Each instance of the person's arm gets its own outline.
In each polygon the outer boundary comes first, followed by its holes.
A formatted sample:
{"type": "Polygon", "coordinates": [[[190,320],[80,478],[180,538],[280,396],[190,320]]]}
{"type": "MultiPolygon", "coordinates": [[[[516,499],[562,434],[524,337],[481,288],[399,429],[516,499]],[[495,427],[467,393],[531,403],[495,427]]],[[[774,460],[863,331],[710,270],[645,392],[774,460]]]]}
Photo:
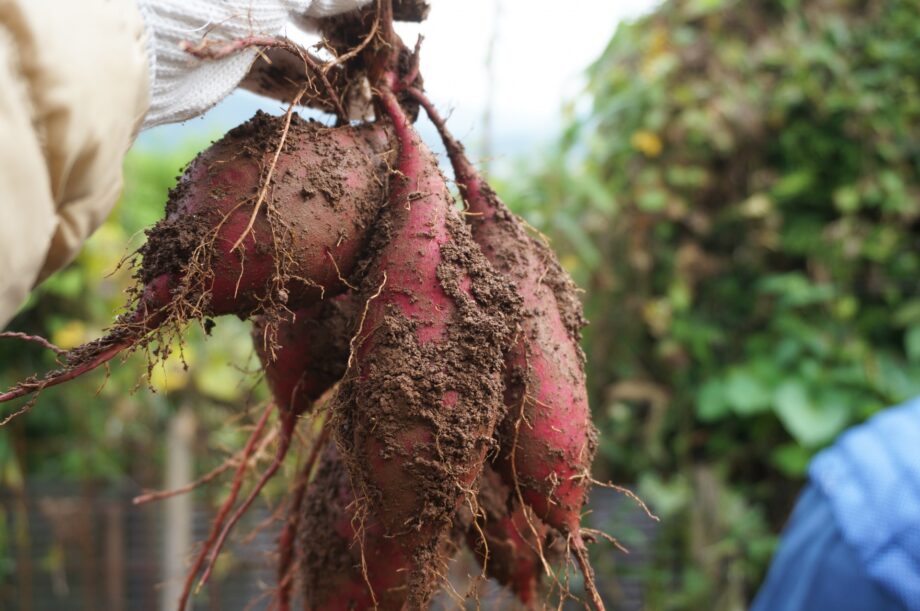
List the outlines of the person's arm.
{"type": "Polygon", "coordinates": [[[144,117],[149,102],[145,27],[133,1],[82,0],[73,3],[54,0],[0,0],[0,329],[5,325],[36,284],[71,260],[85,240],[106,217],[122,189],[121,161],[144,117]]]}
{"type": "Polygon", "coordinates": [[[150,108],[144,121],[144,128],[190,119],[204,112],[236,88],[246,75],[259,53],[253,46],[220,59],[196,59],[182,48],[182,42],[205,42],[216,47],[228,41],[238,41],[253,36],[276,36],[297,25],[309,30],[315,29],[316,20],[352,10],[367,4],[372,0],[137,0],[147,27],[151,60],[151,99],[150,108]]]}
{"type": "Polygon", "coordinates": [[[179,47],[182,41],[219,43],[251,35],[273,36],[283,34],[291,21],[309,27],[314,20],[353,9],[371,0],[81,0],[75,3],[58,0],[0,0],[0,328],[4,327],[35,285],[71,261],[90,234],[106,219],[122,188],[122,159],[140,128],[189,119],[207,110],[234,89],[245,76],[257,54],[253,48],[216,61],[196,59],[179,47]]]}

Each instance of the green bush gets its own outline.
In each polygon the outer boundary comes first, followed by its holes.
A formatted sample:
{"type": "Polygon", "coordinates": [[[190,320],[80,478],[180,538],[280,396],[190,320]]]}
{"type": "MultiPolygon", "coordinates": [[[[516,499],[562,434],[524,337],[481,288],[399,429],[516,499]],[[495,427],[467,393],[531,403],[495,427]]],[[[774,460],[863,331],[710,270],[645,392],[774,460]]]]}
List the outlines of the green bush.
{"type": "Polygon", "coordinates": [[[886,406],[920,393],[920,176],[920,8],[916,1],[670,0],[642,20],[622,26],[591,71],[586,97],[573,105],[573,119],[559,148],[542,168],[505,186],[513,205],[549,235],[583,288],[591,325],[585,337],[593,405],[602,433],[603,466],[618,481],[634,481],[665,517],[656,563],[646,577],[654,608],[737,608],[755,592],[770,556],[772,542],[794,500],[810,457],[845,429],[886,406]]]}

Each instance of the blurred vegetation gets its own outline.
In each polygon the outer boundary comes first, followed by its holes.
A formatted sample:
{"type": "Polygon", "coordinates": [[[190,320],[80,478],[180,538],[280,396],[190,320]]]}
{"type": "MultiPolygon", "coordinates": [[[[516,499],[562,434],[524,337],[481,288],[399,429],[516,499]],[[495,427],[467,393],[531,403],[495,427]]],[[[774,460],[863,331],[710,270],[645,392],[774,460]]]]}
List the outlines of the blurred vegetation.
{"type": "MultiPolygon", "coordinates": [[[[248,323],[226,316],[219,320],[208,338],[199,326],[190,326],[181,349],[148,371],[147,357],[140,353],[112,362],[107,372],[102,369],[43,392],[33,410],[0,429],[0,488],[19,498],[14,515],[6,516],[0,507],[0,574],[0,592],[16,570],[15,559],[29,550],[25,485],[73,482],[88,492],[114,486],[135,494],[140,488],[162,488],[165,436],[170,417],[183,406],[191,407],[198,422],[195,452],[197,474],[212,469],[242,446],[249,432],[245,427],[259,401],[266,397],[250,340],[248,323]]],[[[167,195],[184,165],[208,143],[196,141],[167,151],[133,150],[125,162],[125,192],[111,217],[88,241],[76,260],[40,286],[7,328],[45,336],[65,349],[102,336],[116,314],[125,310],[125,289],[133,284],[131,266],[116,264],[144,242],[143,230],[162,217],[167,195]]],[[[15,339],[1,339],[0,344],[0,387],[5,388],[33,373],[47,371],[56,367],[54,354],[40,346],[15,339]]],[[[219,482],[199,492],[216,504],[228,488],[219,482]]],[[[35,560],[51,572],[64,560],[53,554],[35,560]]],[[[280,494],[285,484],[272,481],[272,493],[280,494]]],[[[12,410],[4,406],[4,416],[12,410]]]]}
{"type": "Polygon", "coordinates": [[[754,594],[769,560],[775,538],[801,485],[811,456],[845,429],[880,409],[920,393],[920,47],[920,4],[910,0],[669,0],[648,17],[621,27],[591,70],[586,95],[573,104],[571,121],[559,147],[536,167],[521,170],[499,190],[550,238],[581,286],[591,324],[585,340],[593,405],[602,436],[600,468],[619,482],[634,482],[663,519],[653,564],[644,574],[650,608],[737,609],[754,594]]]}
{"type": "MultiPolygon", "coordinates": [[[[541,163],[523,168],[497,185],[510,204],[547,235],[581,286],[591,324],[585,335],[593,407],[603,437],[597,471],[619,483],[633,483],[662,518],[650,564],[639,571],[649,609],[735,609],[744,607],[763,577],[777,534],[804,480],[809,459],[850,425],[920,392],[920,53],[920,7],[912,0],[668,0],[649,16],[621,27],[592,69],[586,94],[573,103],[565,136],[541,163]]],[[[130,478],[144,487],[159,485],[165,424],[179,406],[192,405],[201,422],[200,473],[216,464],[242,441],[245,408],[264,395],[255,370],[247,324],[224,317],[205,343],[202,330],[193,327],[180,357],[148,373],[141,355],[46,392],[32,413],[0,430],[0,487],[22,491],[25,477],[104,482],[130,478]]],[[[124,200],[72,265],[41,286],[9,328],[40,334],[67,348],[99,336],[124,302],[131,270],[112,271],[115,262],[143,242],[142,230],[159,218],[178,171],[204,142],[169,153],[135,151],[127,158],[124,200]]],[[[0,387],[54,366],[54,357],[38,345],[0,340],[0,387]]],[[[0,516],[14,528],[0,532],[0,559],[22,534],[22,516],[0,516]]],[[[597,545],[599,565],[624,574],[609,549],[597,545]]],[[[641,535],[612,523],[611,533],[641,546],[641,535]]],[[[12,570],[11,561],[0,561],[0,577],[12,570]]]]}

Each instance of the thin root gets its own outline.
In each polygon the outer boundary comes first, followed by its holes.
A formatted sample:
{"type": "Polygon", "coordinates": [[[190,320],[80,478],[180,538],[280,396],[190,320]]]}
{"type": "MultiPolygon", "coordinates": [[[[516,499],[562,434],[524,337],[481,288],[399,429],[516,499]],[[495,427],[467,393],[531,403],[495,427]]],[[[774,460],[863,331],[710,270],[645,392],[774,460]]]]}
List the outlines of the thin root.
{"type": "MultiPolygon", "coordinates": [[[[222,464],[193,482],[171,490],[155,491],[149,492],[135,497],[131,500],[133,505],[141,505],[185,494],[205,485],[209,483],[230,469],[239,466],[243,459],[244,451],[241,451],[224,461],[222,464]]],[[[260,444],[260,448],[253,454],[258,454],[265,445],[269,443],[274,439],[274,435],[269,435],[264,438],[260,444]]]]}
{"type": "Polygon", "coordinates": [[[235,502],[242,484],[246,466],[264,429],[274,405],[270,403],[262,414],[255,428],[251,434],[244,449],[242,459],[237,469],[228,498],[221,507],[213,523],[208,539],[206,540],[187,575],[179,601],[178,607],[179,611],[185,610],[195,577],[220,532],[224,520],[235,502]]]}
{"type": "Polygon", "coordinates": [[[632,491],[627,488],[614,484],[611,482],[602,482],[592,478],[590,479],[592,484],[607,488],[612,489],[625,495],[637,503],[649,518],[657,522],[661,519],[652,512],[644,501],[632,491]]]}
{"type": "Polygon", "coordinates": [[[273,461],[265,471],[248,496],[227,522],[212,548],[210,554],[206,568],[196,588],[196,592],[206,583],[212,572],[218,556],[231,530],[255,500],[268,481],[272,478],[280,467],[290,447],[294,429],[297,419],[293,414],[287,413],[282,416],[280,442],[273,461]]]}
{"type": "Polygon", "coordinates": [[[37,343],[59,355],[67,354],[67,350],[59,347],[43,337],[36,335],[31,335],[21,332],[6,331],[8,332],[0,332],[0,338],[14,338],[37,343]]]}
{"type": "Polygon", "coordinates": [[[591,566],[584,543],[580,536],[576,535],[569,535],[569,539],[574,556],[583,574],[585,586],[596,611],[605,611],[605,606],[596,587],[595,574],[591,566]]]}
{"type": "Polygon", "coordinates": [[[291,123],[294,108],[306,92],[306,88],[304,88],[298,94],[289,106],[284,118],[282,131],[278,145],[273,157],[266,176],[264,180],[250,218],[245,229],[231,248],[231,252],[238,249],[253,227],[263,203],[266,198],[276,165],[285,144],[291,123]]]}

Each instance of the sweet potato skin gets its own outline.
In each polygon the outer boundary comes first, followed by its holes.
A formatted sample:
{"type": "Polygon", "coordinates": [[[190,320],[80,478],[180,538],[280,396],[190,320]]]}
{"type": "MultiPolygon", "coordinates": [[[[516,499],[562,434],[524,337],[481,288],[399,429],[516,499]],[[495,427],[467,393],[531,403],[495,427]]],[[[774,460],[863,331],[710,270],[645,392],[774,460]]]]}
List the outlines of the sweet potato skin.
{"type": "Polygon", "coordinates": [[[470,199],[470,211],[482,213],[471,218],[474,238],[491,261],[513,281],[524,304],[521,336],[507,353],[505,400],[509,407],[507,416],[500,426],[501,449],[495,466],[509,484],[518,487],[524,500],[545,523],[580,541],[581,511],[591,484],[590,471],[597,444],[597,433],[592,423],[584,370],[584,355],[580,347],[580,331],[584,321],[574,284],[546,245],[526,233],[518,219],[508,210],[487,185],[482,185],[483,196],[475,207],[470,199]]]}
{"type": "Polygon", "coordinates": [[[344,294],[334,299],[322,301],[300,309],[278,322],[275,329],[265,317],[256,317],[253,322],[253,342],[265,374],[266,381],[277,404],[285,411],[300,415],[310,411],[314,402],[344,376],[349,354],[349,341],[352,336],[357,304],[350,294],[344,294]]]}
{"type": "Polygon", "coordinates": [[[483,472],[478,498],[480,511],[476,526],[468,530],[466,536],[467,543],[479,563],[484,566],[487,575],[512,591],[526,608],[534,608],[539,598],[539,592],[544,569],[544,561],[552,563],[560,559],[561,537],[534,514],[526,514],[527,509],[520,502],[515,493],[490,466],[486,466],[483,472]]]}
{"type": "Polygon", "coordinates": [[[580,513],[590,486],[590,466],[596,451],[596,431],[591,421],[584,370],[584,355],[580,347],[581,330],[586,323],[575,285],[546,244],[528,233],[522,221],[508,209],[467,158],[463,146],[453,138],[442,119],[424,93],[412,88],[409,93],[423,106],[442,137],[460,189],[469,211],[467,217],[474,239],[486,257],[515,287],[523,302],[524,315],[518,340],[508,349],[506,359],[505,400],[509,410],[500,430],[501,452],[496,465],[509,484],[519,488],[524,498],[547,523],[567,534],[578,534],[580,513]]]}
{"type": "Polygon", "coordinates": [[[236,314],[245,317],[263,308],[268,301],[294,309],[343,292],[385,197],[388,137],[384,129],[371,125],[330,128],[294,117],[252,228],[246,231],[280,138],[281,119],[260,112],[248,122],[232,130],[196,158],[185,171],[176,188],[171,191],[166,218],[148,231],[148,242],[141,249],[143,264],[138,277],[146,284],[166,274],[173,288],[183,282],[191,285],[191,297],[203,296],[202,315],[236,314]]]}
{"type": "Polygon", "coordinates": [[[39,379],[29,379],[0,394],[0,403],[74,379],[113,359],[117,354],[154,341],[164,328],[173,333],[189,320],[228,314],[246,318],[272,311],[294,311],[344,292],[386,198],[388,171],[393,159],[386,126],[370,124],[329,128],[294,117],[270,181],[267,170],[279,146],[283,120],[260,112],[247,122],[229,132],[190,162],[169,197],[164,218],[147,231],[147,241],[138,251],[143,260],[135,273],[138,285],[131,290],[131,311],[119,317],[106,336],[73,349],[64,356],[65,366],[39,379]],[[268,186],[254,219],[253,213],[264,182],[268,186]]]}
{"type": "Polygon", "coordinates": [[[561,266],[549,246],[525,232],[523,222],[510,211],[467,159],[462,145],[450,135],[443,120],[423,93],[415,89],[409,92],[424,108],[438,129],[448,151],[460,189],[469,209],[474,238],[490,262],[514,284],[523,302],[525,312],[520,339],[508,350],[505,391],[508,414],[500,429],[501,452],[496,463],[503,476],[546,523],[562,532],[584,575],[586,588],[595,608],[604,609],[580,527],[581,511],[592,483],[590,469],[597,446],[597,432],[592,423],[587,396],[583,353],[580,347],[581,329],[586,324],[575,284],[561,266]]]}
{"type": "Polygon", "coordinates": [[[466,228],[453,209],[447,187],[434,158],[407,121],[391,92],[380,93],[392,119],[399,150],[386,213],[378,224],[379,244],[361,286],[368,305],[354,342],[353,360],[343,384],[342,403],[335,411],[337,434],[358,491],[412,558],[408,605],[411,610],[425,608],[444,571],[443,542],[451,529],[458,506],[473,493],[496,427],[502,415],[502,346],[509,341],[517,315],[517,303],[504,280],[495,273],[475,247],[466,228]]]}
{"type": "Polygon", "coordinates": [[[357,505],[347,470],[334,444],[330,444],[325,451],[315,477],[308,488],[303,505],[299,530],[302,559],[301,571],[305,608],[310,611],[350,611],[374,608],[374,600],[382,611],[403,609],[408,591],[405,583],[410,563],[407,554],[395,539],[384,536],[384,528],[373,516],[356,515],[357,505]]]}

